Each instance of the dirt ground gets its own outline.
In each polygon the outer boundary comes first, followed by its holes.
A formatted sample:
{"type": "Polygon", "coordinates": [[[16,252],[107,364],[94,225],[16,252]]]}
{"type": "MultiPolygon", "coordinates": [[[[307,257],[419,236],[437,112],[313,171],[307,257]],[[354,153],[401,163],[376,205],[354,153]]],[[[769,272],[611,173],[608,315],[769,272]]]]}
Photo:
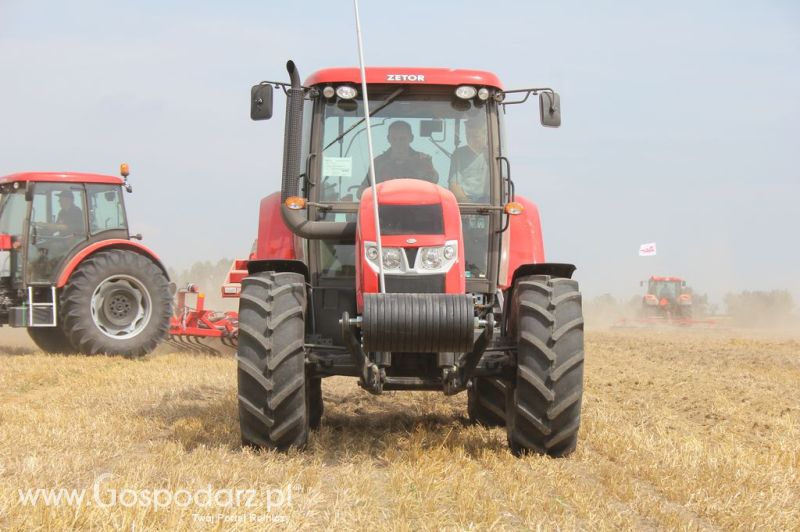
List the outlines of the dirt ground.
{"type": "Polygon", "coordinates": [[[61,529],[93,527],[115,529],[253,529],[275,524],[288,528],[470,529],[620,529],[800,529],[800,341],[790,335],[685,331],[591,331],[587,334],[584,409],[578,451],[567,459],[515,458],[507,451],[504,430],[469,426],[464,395],[448,398],[436,393],[387,393],[378,398],[361,391],[353,380],[338,378],[324,381],[325,415],[306,452],[260,453],[240,450],[233,358],[159,352],[140,360],[100,357],[67,357],[40,355],[5,329],[0,338],[0,529],[61,529]],[[73,489],[83,500],[43,499],[73,489]],[[20,500],[20,492],[40,498],[20,500]]]}

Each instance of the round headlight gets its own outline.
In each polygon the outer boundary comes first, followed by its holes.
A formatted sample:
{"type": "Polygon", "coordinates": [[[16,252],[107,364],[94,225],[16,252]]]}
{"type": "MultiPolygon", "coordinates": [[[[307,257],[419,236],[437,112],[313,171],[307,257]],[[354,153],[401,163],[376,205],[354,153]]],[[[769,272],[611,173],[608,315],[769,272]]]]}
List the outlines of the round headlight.
{"type": "Polygon", "coordinates": [[[456,96],[462,99],[471,99],[476,95],[477,91],[475,87],[471,86],[458,86],[455,92],[456,96]]]}
{"type": "Polygon", "coordinates": [[[477,95],[480,100],[487,100],[489,97],[489,91],[487,88],[483,87],[478,90],[477,95]]]}
{"type": "Polygon", "coordinates": [[[347,100],[352,99],[356,97],[357,93],[356,89],[354,87],[347,85],[343,85],[336,88],[336,93],[339,97],[339,98],[347,100]]]}
{"type": "Polygon", "coordinates": [[[376,261],[377,260],[379,255],[377,247],[374,247],[370,246],[372,247],[367,247],[366,251],[366,255],[368,259],[372,261],[376,261]]]}
{"type": "Polygon", "coordinates": [[[422,256],[421,258],[423,267],[427,269],[436,269],[442,266],[442,259],[441,250],[438,248],[426,248],[422,250],[422,256]]]}
{"type": "Polygon", "coordinates": [[[384,248],[383,251],[383,264],[384,268],[389,269],[398,269],[401,264],[401,259],[400,250],[397,248],[384,248]]]}
{"type": "Polygon", "coordinates": [[[335,94],[335,89],[331,86],[325,86],[322,91],[323,96],[328,99],[332,98],[335,94]]]}
{"type": "Polygon", "coordinates": [[[452,245],[447,245],[444,249],[443,254],[445,259],[447,260],[451,260],[455,257],[456,253],[455,249],[452,245]]]}

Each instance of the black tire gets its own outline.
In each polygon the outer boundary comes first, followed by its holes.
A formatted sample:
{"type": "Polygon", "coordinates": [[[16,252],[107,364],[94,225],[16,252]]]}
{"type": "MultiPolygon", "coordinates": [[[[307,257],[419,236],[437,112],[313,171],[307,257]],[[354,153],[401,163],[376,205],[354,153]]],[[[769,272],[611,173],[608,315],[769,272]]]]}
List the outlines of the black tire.
{"type": "Polygon", "coordinates": [[[324,412],[324,405],[321,386],[322,378],[309,378],[306,383],[308,398],[309,426],[311,430],[319,430],[321,423],[321,419],[324,412]]]}
{"type": "Polygon", "coordinates": [[[473,377],[468,392],[468,413],[470,422],[480,424],[487,427],[505,426],[505,416],[507,384],[500,379],[479,377],[473,377]]]}
{"type": "Polygon", "coordinates": [[[60,315],[62,319],[62,330],[78,352],[89,355],[100,354],[113,354],[136,357],[150,353],[167,335],[172,309],[172,300],[166,275],[157,264],[145,256],[130,250],[112,249],[98,252],[88,257],[75,269],[62,293],[60,315]]]}
{"type": "Polygon", "coordinates": [[[239,342],[237,357],[239,419],[243,445],[259,448],[286,450],[292,447],[303,447],[307,442],[310,425],[305,368],[304,336],[305,332],[304,316],[306,301],[305,279],[301,274],[291,273],[262,272],[243,279],[239,307],[239,342]]]}
{"type": "Polygon", "coordinates": [[[70,342],[60,327],[30,327],[27,329],[29,335],[32,340],[40,349],[46,353],[73,354],[77,351],[70,342]]]}
{"type": "Polygon", "coordinates": [[[514,287],[507,324],[507,334],[517,342],[517,365],[516,376],[507,394],[506,423],[508,442],[511,449],[517,455],[532,452],[558,457],[567,455],[576,449],[580,421],[583,386],[584,340],[581,296],[576,280],[537,275],[523,277],[517,280],[514,287]]]}

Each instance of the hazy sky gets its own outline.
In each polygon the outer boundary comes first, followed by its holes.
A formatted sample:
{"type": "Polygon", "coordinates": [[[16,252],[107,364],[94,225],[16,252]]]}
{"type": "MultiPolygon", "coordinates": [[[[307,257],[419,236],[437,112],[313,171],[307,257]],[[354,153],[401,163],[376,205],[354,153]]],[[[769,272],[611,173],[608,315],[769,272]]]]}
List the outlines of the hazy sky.
{"type": "MultiPolygon", "coordinates": [[[[800,5],[796,2],[601,2],[361,1],[366,64],[476,68],[495,71],[509,88],[549,85],[561,91],[563,128],[555,130],[539,127],[537,104],[510,107],[507,122],[516,190],[540,204],[548,260],[576,263],[585,294],[636,294],[639,280],[652,273],[685,276],[696,289],[718,300],[728,290],[790,288],[800,300],[800,206],[800,5]],[[638,244],[657,241],[659,256],[639,259],[638,244]]],[[[0,175],[25,170],[70,170],[116,174],[120,161],[130,162],[134,194],[127,197],[131,227],[173,267],[181,268],[197,260],[246,255],[256,234],[258,199],[279,187],[283,130],[281,98],[273,122],[249,121],[249,86],[263,79],[285,79],[285,60],[294,58],[303,77],[322,67],[358,64],[352,4],[349,0],[319,2],[217,1],[0,0],[0,175]]]]}

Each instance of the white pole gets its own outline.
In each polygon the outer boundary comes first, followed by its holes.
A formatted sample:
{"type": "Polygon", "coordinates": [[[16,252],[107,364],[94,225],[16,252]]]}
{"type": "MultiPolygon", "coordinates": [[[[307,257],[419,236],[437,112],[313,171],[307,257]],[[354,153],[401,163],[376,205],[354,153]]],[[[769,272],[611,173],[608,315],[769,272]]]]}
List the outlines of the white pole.
{"type": "Polygon", "coordinates": [[[381,293],[385,293],[385,283],[383,263],[383,250],[381,240],[381,235],[379,217],[378,199],[376,186],[373,147],[371,131],[371,123],[368,99],[367,83],[365,71],[361,30],[358,5],[358,0],[354,1],[358,47],[364,109],[364,115],[366,124],[369,156],[369,179],[372,192],[374,221],[375,225],[376,240],[379,256],[378,260],[379,272],[379,288],[381,293]]]}

